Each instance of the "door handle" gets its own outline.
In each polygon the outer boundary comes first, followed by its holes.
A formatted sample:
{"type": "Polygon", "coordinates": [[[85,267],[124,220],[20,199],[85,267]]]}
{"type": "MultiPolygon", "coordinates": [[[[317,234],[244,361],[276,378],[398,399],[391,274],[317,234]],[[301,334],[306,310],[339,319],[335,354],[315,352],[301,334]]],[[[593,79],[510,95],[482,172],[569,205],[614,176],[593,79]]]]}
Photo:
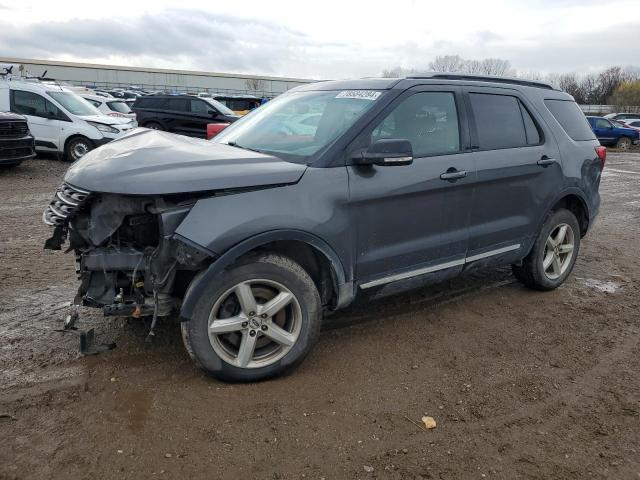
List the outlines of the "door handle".
{"type": "Polygon", "coordinates": [[[456,170],[456,169],[452,167],[453,168],[449,168],[446,172],[441,174],[440,177],[441,180],[451,181],[455,181],[461,178],[463,178],[467,176],[467,171],[463,170],[456,170]]]}
{"type": "Polygon", "coordinates": [[[556,163],[556,160],[545,155],[543,155],[540,160],[538,160],[537,164],[543,167],[546,167],[552,164],[556,163]]]}

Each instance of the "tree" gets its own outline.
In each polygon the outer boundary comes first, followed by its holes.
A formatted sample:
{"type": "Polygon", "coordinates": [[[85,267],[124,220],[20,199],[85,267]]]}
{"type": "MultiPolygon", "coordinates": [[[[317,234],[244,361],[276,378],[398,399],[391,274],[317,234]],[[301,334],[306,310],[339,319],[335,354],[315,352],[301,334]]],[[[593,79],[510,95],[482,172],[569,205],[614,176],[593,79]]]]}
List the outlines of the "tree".
{"type": "Polygon", "coordinates": [[[610,103],[619,107],[640,106],[640,80],[633,81],[626,81],[619,85],[611,96],[610,103]]]}
{"type": "Polygon", "coordinates": [[[414,69],[409,69],[398,66],[396,68],[383,70],[382,75],[383,78],[399,78],[411,75],[415,75],[420,73],[420,70],[414,69]]]}
{"type": "Polygon", "coordinates": [[[444,56],[437,56],[434,60],[429,63],[429,70],[435,72],[450,72],[454,73],[459,72],[463,72],[465,68],[466,61],[458,55],[446,55],[444,56]]]}
{"type": "Polygon", "coordinates": [[[258,78],[249,78],[245,80],[245,85],[247,89],[247,90],[254,91],[264,91],[265,89],[266,84],[265,80],[258,78]]]}

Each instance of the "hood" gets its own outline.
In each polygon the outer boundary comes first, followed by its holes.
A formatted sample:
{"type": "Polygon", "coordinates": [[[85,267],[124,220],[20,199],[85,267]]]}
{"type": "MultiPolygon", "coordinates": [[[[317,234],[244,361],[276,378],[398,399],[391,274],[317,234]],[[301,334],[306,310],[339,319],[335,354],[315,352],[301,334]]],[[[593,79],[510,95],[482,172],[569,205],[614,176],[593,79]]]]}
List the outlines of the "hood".
{"type": "Polygon", "coordinates": [[[78,188],[94,192],[140,195],[157,195],[295,183],[301,178],[307,166],[284,161],[276,157],[199,139],[182,136],[160,131],[138,128],[124,136],[88,153],[70,167],[65,176],[65,182],[78,188]]]}
{"type": "Polygon", "coordinates": [[[129,122],[129,119],[125,119],[115,117],[111,117],[106,115],[83,115],[77,117],[81,118],[87,121],[99,123],[109,125],[116,125],[129,122]],[[121,121],[126,120],[126,122],[121,121]]]}

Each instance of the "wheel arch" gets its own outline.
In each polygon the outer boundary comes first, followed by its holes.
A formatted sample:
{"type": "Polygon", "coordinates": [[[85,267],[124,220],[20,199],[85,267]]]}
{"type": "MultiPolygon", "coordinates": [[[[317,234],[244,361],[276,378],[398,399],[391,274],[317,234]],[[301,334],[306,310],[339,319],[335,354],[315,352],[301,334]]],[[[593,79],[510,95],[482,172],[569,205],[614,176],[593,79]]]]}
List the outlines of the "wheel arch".
{"type": "Polygon", "coordinates": [[[565,208],[571,211],[577,217],[580,228],[580,236],[584,237],[590,226],[591,215],[587,200],[583,192],[576,188],[572,188],[561,191],[550,203],[550,206],[541,217],[538,222],[536,232],[539,232],[550,213],[561,208],[565,208]]]}
{"type": "Polygon", "coordinates": [[[322,300],[332,308],[340,308],[347,305],[352,301],[354,296],[353,283],[347,280],[343,263],[332,247],[320,238],[307,232],[296,230],[276,230],[255,235],[236,244],[211,263],[208,268],[199,273],[193,280],[186,293],[180,311],[180,320],[189,321],[196,303],[206,284],[211,281],[221,272],[240,258],[261,251],[271,251],[288,256],[301,265],[311,276],[319,291],[322,300]]]}

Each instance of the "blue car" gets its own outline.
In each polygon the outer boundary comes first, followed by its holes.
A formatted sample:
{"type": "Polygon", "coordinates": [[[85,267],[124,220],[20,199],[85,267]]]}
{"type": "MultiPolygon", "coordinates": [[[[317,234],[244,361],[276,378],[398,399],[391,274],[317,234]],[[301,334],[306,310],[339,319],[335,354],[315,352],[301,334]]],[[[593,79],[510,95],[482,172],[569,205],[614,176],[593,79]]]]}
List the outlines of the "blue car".
{"type": "Polygon", "coordinates": [[[640,143],[640,132],[631,128],[618,127],[606,118],[593,116],[587,116],[589,123],[597,138],[602,145],[615,147],[621,149],[627,149],[640,143]]]}

